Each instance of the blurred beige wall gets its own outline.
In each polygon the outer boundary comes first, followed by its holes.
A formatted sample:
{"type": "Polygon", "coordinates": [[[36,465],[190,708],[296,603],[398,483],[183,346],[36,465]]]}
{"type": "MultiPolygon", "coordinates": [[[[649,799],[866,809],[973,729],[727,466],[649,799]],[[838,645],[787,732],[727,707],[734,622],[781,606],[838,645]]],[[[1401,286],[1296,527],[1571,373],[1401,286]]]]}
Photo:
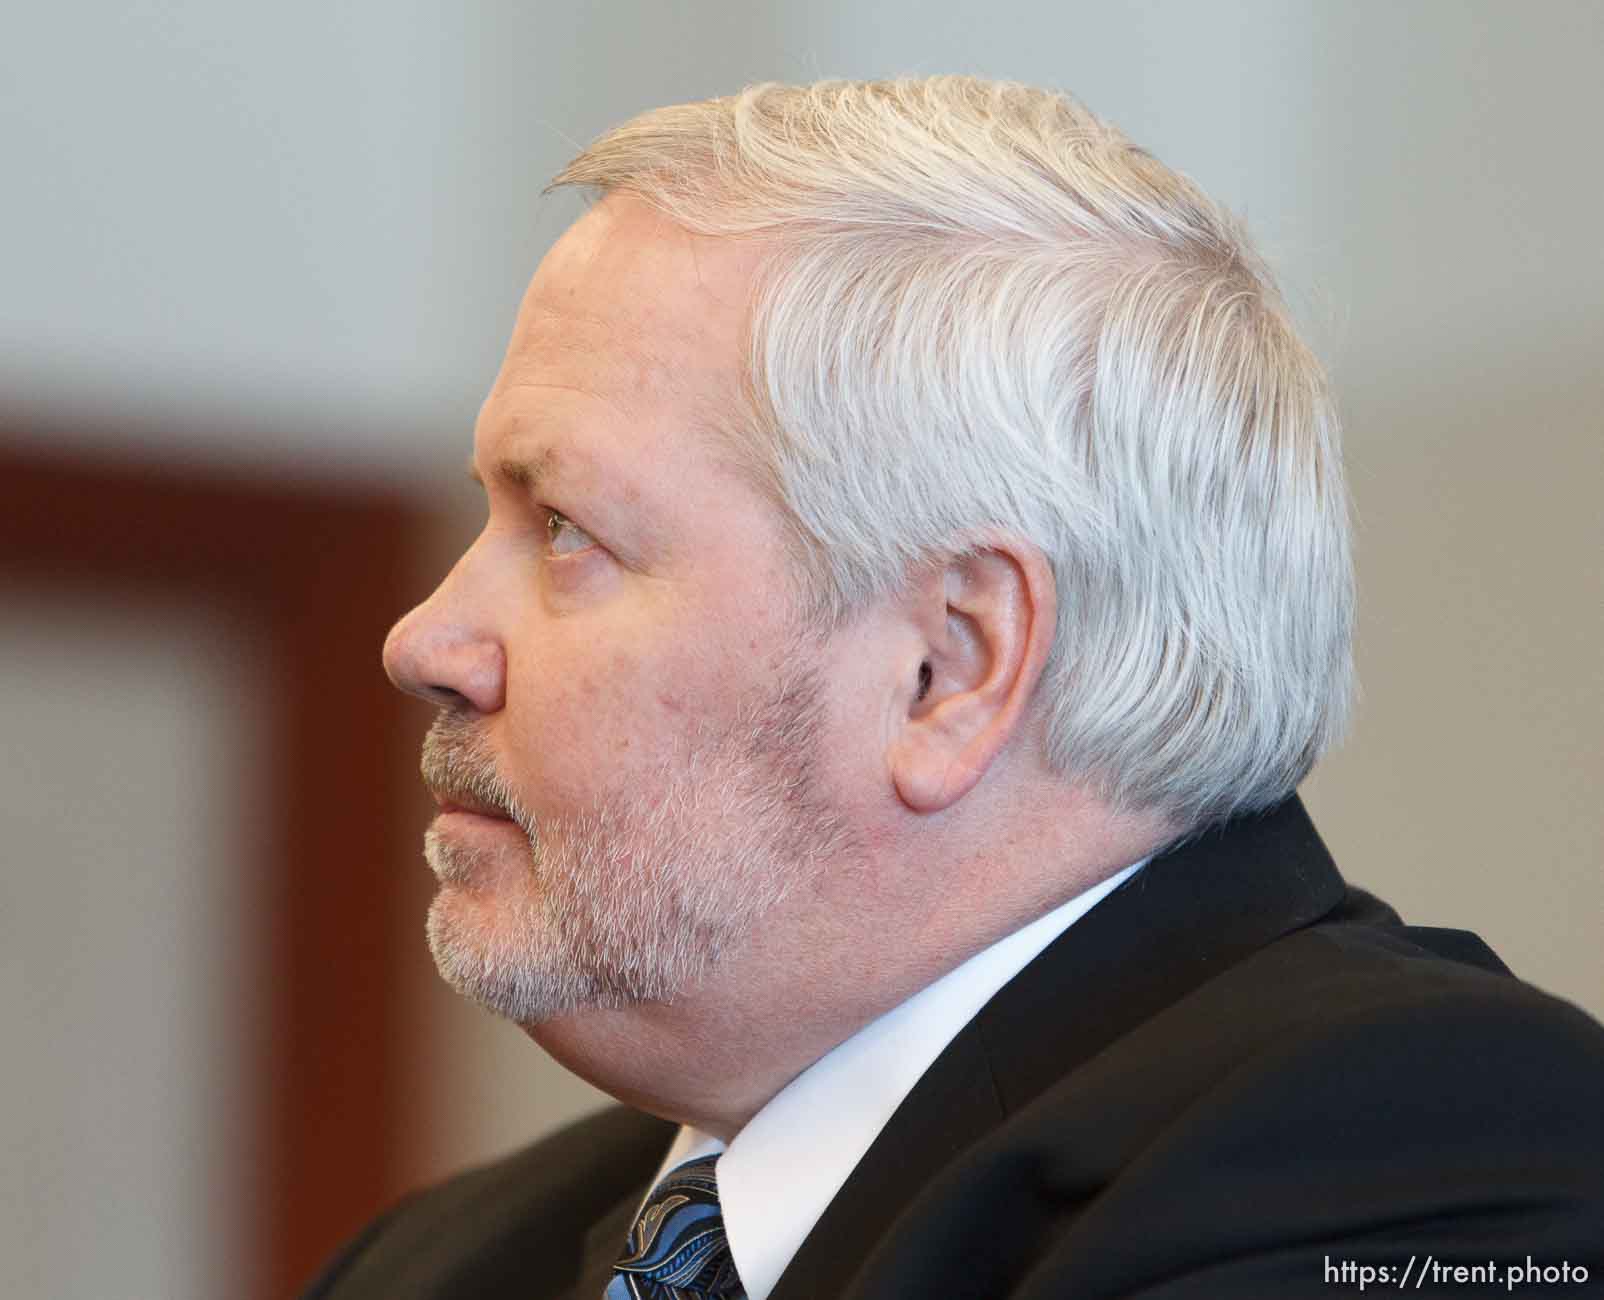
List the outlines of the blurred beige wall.
{"type": "MultiPolygon", "coordinates": [[[[914,0],[552,6],[387,4],[246,6],[183,0],[156,8],[97,1],[33,9],[0,54],[0,149],[9,178],[0,263],[0,419],[34,436],[140,449],[158,444],[260,470],[384,477],[439,500],[450,547],[469,536],[478,507],[460,477],[471,425],[529,271],[576,206],[537,193],[577,143],[635,110],[760,80],[967,71],[1063,86],[1247,216],[1339,385],[1359,527],[1361,708],[1351,742],[1308,783],[1307,797],[1345,872],[1417,921],[1478,929],[1522,975],[1604,1015],[1604,827],[1597,792],[1604,785],[1600,488],[1604,486],[1604,251],[1595,229],[1604,198],[1595,135],[1604,114],[1604,5],[1287,0],[1105,4],[1008,0],[984,7],[914,0]]],[[[429,1169],[486,1156],[599,1099],[555,1070],[517,1033],[456,1002],[429,975],[420,921],[415,1105],[429,1169]]]]}
{"type": "Polygon", "coordinates": [[[10,1297],[160,1296],[168,1300],[203,1300],[238,1292],[240,1271],[259,1269],[260,1152],[253,1144],[260,1080],[250,1077],[251,1039],[262,1020],[260,882],[236,866],[258,823],[251,756],[260,748],[261,676],[237,629],[209,610],[181,603],[137,607],[4,586],[0,636],[0,706],[6,720],[0,754],[0,816],[7,859],[0,881],[0,1004],[5,1010],[5,1067],[0,1070],[0,1150],[6,1151],[5,1213],[0,1215],[0,1294],[10,1297]]]}

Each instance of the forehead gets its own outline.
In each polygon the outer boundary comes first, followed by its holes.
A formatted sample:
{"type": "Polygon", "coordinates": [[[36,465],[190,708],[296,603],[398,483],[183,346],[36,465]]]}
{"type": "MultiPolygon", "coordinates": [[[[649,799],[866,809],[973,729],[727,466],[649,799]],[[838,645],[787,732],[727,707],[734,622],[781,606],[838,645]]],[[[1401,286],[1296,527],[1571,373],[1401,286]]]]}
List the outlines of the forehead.
{"type": "Polygon", "coordinates": [[[481,415],[480,446],[508,430],[551,424],[550,436],[561,434],[571,459],[583,459],[586,450],[659,460],[687,454],[686,438],[729,417],[741,392],[749,299],[760,252],[754,245],[693,236],[630,196],[608,196],[570,228],[542,262],[524,298],[506,357],[481,415]]]}

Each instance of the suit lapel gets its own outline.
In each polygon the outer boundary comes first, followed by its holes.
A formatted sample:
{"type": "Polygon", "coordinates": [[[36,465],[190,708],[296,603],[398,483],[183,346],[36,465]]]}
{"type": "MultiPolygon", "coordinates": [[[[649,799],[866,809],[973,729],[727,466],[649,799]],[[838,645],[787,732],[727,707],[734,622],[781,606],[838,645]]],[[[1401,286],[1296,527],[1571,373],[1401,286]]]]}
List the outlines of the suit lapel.
{"type": "Polygon", "coordinates": [[[800,1248],[770,1300],[808,1300],[842,1293],[915,1193],[953,1158],[1100,1050],[1249,953],[1334,911],[1347,890],[1299,800],[1295,796],[1267,814],[1229,822],[1157,858],[1073,925],[995,996],[943,1052],[903,1102],[800,1248]]]}
{"type": "Polygon", "coordinates": [[[649,1184],[632,1191],[591,1227],[585,1236],[581,1266],[576,1284],[568,1294],[570,1300],[600,1300],[613,1274],[613,1264],[619,1258],[636,1213],[650,1188],[649,1184]]]}

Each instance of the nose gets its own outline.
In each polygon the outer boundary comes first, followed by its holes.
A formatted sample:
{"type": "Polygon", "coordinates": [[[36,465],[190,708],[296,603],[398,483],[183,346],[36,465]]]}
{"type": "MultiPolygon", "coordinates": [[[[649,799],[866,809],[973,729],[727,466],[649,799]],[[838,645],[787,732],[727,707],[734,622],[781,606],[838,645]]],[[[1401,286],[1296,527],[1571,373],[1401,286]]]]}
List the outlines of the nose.
{"type": "Polygon", "coordinates": [[[456,709],[470,708],[484,715],[502,710],[505,700],[506,655],[498,636],[475,612],[474,604],[468,600],[462,575],[467,556],[427,600],[409,612],[389,631],[383,650],[383,663],[388,677],[400,689],[439,706],[456,709]]]}

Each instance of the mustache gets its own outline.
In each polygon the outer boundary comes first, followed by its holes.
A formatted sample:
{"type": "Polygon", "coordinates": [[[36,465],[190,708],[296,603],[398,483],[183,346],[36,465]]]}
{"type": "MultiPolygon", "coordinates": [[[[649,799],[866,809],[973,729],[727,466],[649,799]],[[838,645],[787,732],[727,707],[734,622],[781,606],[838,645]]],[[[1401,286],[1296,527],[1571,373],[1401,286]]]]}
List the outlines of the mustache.
{"type": "Polygon", "coordinates": [[[530,832],[532,820],[510,785],[498,770],[495,756],[483,731],[461,713],[446,710],[439,714],[426,735],[422,747],[420,768],[424,783],[438,797],[448,801],[483,806],[512,820],[530,832]]]}

